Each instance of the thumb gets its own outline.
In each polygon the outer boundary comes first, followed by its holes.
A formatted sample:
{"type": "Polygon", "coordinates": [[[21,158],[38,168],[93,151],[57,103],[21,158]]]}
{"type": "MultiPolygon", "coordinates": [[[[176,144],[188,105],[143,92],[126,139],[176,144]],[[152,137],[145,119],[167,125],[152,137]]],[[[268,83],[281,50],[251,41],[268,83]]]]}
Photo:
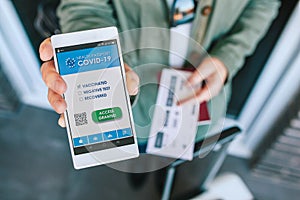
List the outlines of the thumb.
{"type": "Polygon", "coordinates": [[[58,120],[58,125],[62,127],[63,128],[67,127],[66,126],[64,116],[64,114],[61,114],[59,119],[58,120]]]}

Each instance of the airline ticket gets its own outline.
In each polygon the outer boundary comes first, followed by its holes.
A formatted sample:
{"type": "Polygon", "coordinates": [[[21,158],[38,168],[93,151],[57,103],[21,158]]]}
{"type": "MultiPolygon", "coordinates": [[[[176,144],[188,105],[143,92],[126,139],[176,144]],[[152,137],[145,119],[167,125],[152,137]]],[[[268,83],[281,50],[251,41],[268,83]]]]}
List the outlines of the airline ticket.
{"type": "Polygon", "coordinates": [[[187,160],[192,160],[195,141],[195,136],[197,131],[199,115],[199,102],[194,101],[178,106],[177,102],[182,99],[194,95],[201,86],[201,84],[194,86],[185,83],[187,79],[191,74],[191,72],[171,69],[163,69],[161,76],[157,99],[154,111],[151,128],[146,151],[151,154],[187,160]]]}

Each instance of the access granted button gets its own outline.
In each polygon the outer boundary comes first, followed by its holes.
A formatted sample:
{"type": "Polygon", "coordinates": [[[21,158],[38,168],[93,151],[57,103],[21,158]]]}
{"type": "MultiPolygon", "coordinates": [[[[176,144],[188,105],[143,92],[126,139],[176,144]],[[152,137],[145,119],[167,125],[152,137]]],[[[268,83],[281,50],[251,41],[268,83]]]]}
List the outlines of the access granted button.
{"type": "Polygon", "coordinates": [[[113,107],[115,108],[109,108],[98,110],[92,112],[92,117],[93,121],[97,123],[104,122],[121,118],[122,117],[122,113],[121,108],[117,107],[113,107]]]}

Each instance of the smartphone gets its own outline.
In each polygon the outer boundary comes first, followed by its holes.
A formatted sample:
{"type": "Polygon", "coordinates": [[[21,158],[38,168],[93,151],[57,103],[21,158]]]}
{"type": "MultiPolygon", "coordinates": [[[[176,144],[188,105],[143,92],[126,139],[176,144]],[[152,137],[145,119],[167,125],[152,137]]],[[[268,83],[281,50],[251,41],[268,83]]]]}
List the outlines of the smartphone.
{"type": "Polygon", "coordinates": [[[129,97],[126,87],[126,81],[123,61],[121,51],[117,28],[115,27],[107,27],[98,29],[55,35],[51,37],[54,54],[54,62],[57,70],[67,84],[67,89],[63,96],[67,104],[67,108],[64,114],[68,136],[74,166],[75,170],[89,167],[128,159],[138,157],[139,153],[129,97]]]}

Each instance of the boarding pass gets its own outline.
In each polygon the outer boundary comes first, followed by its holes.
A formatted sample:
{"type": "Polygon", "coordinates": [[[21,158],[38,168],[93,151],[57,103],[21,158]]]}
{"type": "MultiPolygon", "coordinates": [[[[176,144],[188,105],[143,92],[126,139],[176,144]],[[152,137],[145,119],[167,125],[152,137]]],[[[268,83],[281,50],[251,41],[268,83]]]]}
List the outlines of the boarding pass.
{"type": "Polygon", "coordinates": [[[195,100],[177,107],[177,102],[182,99],[195,95],[196,92],[202,85],[192,86],[190,84],[186,84],[187,78],[192,74],[190,72],[172,69],[163,69],[161,76],[157,99],[154,111],[151,128],[146,151],[151,154],[187,160],[192,160],[196,134],[198,125],[199,103],[195,100]]]}

